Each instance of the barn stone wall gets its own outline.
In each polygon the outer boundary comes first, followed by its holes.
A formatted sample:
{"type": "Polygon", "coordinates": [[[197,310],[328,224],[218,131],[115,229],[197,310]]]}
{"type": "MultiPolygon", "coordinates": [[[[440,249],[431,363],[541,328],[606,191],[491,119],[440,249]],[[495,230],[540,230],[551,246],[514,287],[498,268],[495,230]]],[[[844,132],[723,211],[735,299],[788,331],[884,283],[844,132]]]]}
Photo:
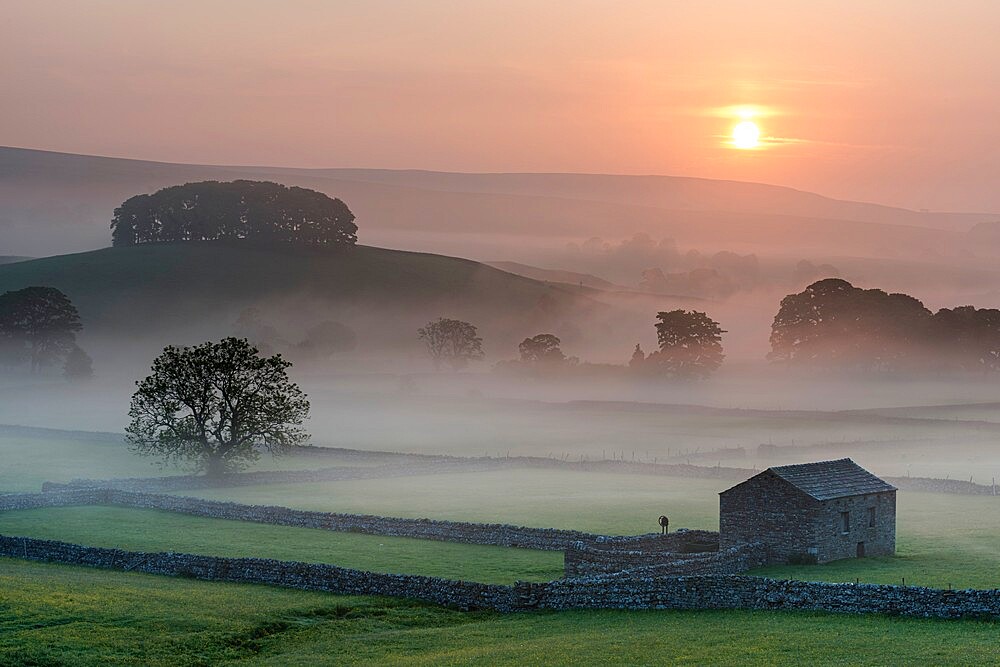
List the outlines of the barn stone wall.
{"type": "Polygon", "coordinates": [[[821,511],[817,526],[818,562],[822,563],[845,558],[853,558],[859,555],[872,556],[893,555],[895,550],[896,491],[830,500],[821,503],[821,511]],[[848,531],[843,530],[842,512],[848,512],[848,531]],[[859,544],[864,544],[864,554],[859,554],[859,544]],[[869,513],[874,509],[874,522],[869,513]]]}
{"type": "Polygon", "coordinates": [[[761,542],[768,544],[775,562],[782,562],[815,552],[816,538],[814,527],[822,511],[819,502],[790,485],[773,473],[767,471],[753,478],[753,482],[740,484],[720,494],[720,548],[725,549],[748,543],[761,542]]]}

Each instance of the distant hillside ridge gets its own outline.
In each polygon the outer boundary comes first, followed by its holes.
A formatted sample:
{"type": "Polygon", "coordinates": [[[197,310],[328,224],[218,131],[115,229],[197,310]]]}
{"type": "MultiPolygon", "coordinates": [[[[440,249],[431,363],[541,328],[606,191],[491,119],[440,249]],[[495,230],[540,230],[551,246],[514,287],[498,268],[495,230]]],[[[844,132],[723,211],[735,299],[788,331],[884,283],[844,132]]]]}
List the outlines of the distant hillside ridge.
{"type": "MultiPolygon", "coordinates": [[[[665,176],[626,176],[587,174],[476,174],[374,169],[321,169],[188,165],[67,154],[16,148],[0,148],[0,245],[15,253],[42,255],[104,246],[114,209],[129,197],[192,181],[255,179],[314,189],[347,202],[365,230],[361,242],[426,249],[468,256],[474,235],[584,240],[595,235],[618,240],[642,232],[657,238],[675,238],[680,245],[734,250],[871,256],[872,251],[911,254],[929,252],[959,241],[973,224],[997,219],[995,215],[922,212],[871,204],[841,201],[784,187],[751,183],[665,176]]],[[[509,256],[513,260],[527,263],[523,257],[509,256]]]]}
{"type": "Polygon", "coordinates": [[[358,330],[359,337],[370,344],[402,344],[420,352],[415,329],[440,315],[465,319],[481,327],[488,351],[511,345],[555,322],[604,311],[609,307],[565,288],[518,276],[466,259],[356,245],[350,252],[287,244],[263,244],[243,240],[160,243],[111,248],[0,265],[0,292],[32,285],[56,286],[68,295],[80,311],[85,335],[150,338],[156,341],[191,342],[232,334],[235,320],[245,308],[258,308],[265,319],[291,331],[326,320],[341,321],[358,330]]]}

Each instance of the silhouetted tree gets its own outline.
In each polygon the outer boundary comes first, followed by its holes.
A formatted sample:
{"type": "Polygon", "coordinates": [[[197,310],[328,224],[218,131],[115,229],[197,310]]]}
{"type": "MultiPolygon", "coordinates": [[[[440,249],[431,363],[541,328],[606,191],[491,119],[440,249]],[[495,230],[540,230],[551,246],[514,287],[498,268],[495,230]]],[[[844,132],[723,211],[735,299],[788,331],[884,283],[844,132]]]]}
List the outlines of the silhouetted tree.
{"type": "Polygon", "coordinates": [[[561,342],[559,338],[552,334],[540,334],[525,339],[519,344],[520,361],[527,363],[545,363],[556,364],[566,362],[566,356],[560,349],[561,342]]]}
{"type": "Polygon", "coordinates": [[[945,357],[945,361],[963,370],[971,371],[992,372],[1000,371],[1000,309],[977,309],[971,306],[963,306],[950,309],[941,309],[933,315],[931,325],[931,339],[935,352],[935,358],[945,357]]]}
{"type": "Polygon", "coordinates": [[[425,327],[418,329],[418,338],[424,340],[435,367],[439,369],[444,363],[455,370],[465,367],[469,361],[483,359],[482,341],[474,325],[460,320],[441,318],[429,323],[425,327]]]}
{"type": "Polygon", "coordinates": [[[772,325],[770,359],[804,364],[833,365],[866,369],[888,369],[904,365],[925,347],[932,314],[916,298],[903,294],[888,294],[882,290],[857,288],[843,279],[826,279],[811,284],[802,292],[784,297],[772,325]]]}
{"type": "Polygon", "coordinates": [[[657,313],[658,322],[655,326],[660,350],[650,354],[643,363],[646,368],[652,367],[665,374],[680,378],[705,378],[720,367],[725,357],[721,340],[724,332],[718,324],[703,312],[675,310],[657,313]]]}
{"type": "Polygon", "coordinates": [[[29,361],[32,372],[59,359],[64,358],[73,350],[76,341],[75,334],[82,329],[78,311],[66,295],[56,288],[39,286],[33,286],[0,295],[0,337],[3,341],[2,347],[8,360],[17,363],[25,359],[29,361]]]}
{"type": "Polygon", "coordinates": [[[93,377],[93,363],[91,358],[83,349],[75,345],[67,357],[63,367],[63,373],[66,378],[74,381],[87,380],[93,377]]]}
{"type": "Polygon", "coordinates": [[[137,195],[127,200],[116,210],[111,224],[113,245],[122,246],[153,242],[229,239],[253,239],[294,242],[321,245],[355,245],[357,228],[354,215],[343,201],[312,190],[262,181],[237,180],[232,182],[206,181],[164,188],[151,195],[137,195]]]}
{"type": "Polygon", "coordinates": [[[629,362],[629,368],[640,368],[644,362],[646,357],[639,343],[637,343],[629,362]]]}
{"type": "Polygon", "coordinates": [[[154,360],[151,374],[136,384],[138,388],[132,398],[126,435],[133,451],[143,455],[158,456],[167,461],[191,462],[211,476],[217,476],[258,459],[262,449],[276,455],[307,440],[307,433],[300,427],[308,415],[309,404],[304,393],[289,379],[286,371],[291,364],[279,355],[264,357],[244,339],[226,338],[219,342],[181,348],[169,346],[154,360]]]}

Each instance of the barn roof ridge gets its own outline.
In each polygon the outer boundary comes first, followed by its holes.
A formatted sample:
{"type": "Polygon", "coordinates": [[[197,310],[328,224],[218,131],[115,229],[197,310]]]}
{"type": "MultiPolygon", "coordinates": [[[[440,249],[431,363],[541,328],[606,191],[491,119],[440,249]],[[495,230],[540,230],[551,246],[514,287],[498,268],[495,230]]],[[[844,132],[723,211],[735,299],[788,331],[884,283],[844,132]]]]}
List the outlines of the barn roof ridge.
{"type": "Polygon", "coordinates": [[[815,499],[821,501],[853,496],[895,491],[895,487],[862,467],[849,458],[769,467],[769,471],[815,499]]]}

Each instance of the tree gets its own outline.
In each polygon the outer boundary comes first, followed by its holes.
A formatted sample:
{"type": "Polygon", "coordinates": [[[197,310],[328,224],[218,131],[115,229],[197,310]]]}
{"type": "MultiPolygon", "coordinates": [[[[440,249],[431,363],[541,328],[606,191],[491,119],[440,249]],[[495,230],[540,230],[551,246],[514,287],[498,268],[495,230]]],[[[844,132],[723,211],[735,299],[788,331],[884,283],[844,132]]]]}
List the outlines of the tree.
{"type": "Polygon", "coordinates": [[[54,287],[32,286],[16,291],[9,291],[0,296],[0,337],[5,355],[8,359],[16,362],[23,359],[29,359],[32,373],[69,354],[75,346],[75,334],[82,329],[78,311],[66,295],[54,287]]]}
{"type": "Polygon", "coordinates": [[[232,182],[206,181],[164,188],[150,195],[137,195],[125,201],[115,211],[111,225],[113,246],[124,246],[153,242],[230,239],[255,239],[325,245],[353,246],[356,242],[357,227],[354,215],[343,201],[312,190],[263,181],[237,180],[232,182]]]}
{"type": "Polygon", "coordinates": [[[75,345],[67,357],[63,367],[63,374],[69,380],[77,381],[90,379],[93,375],[93,370],[92,359],[83,349],[75,345]]]}
{"type": "Polygon", "coordinates": [[[702,312],[694,311],[675,310],[656,314],[659,321],[655,326],[660,350],[650,354],[643,363],[647,368],[651,364],[660,371],[672,376],[682,378],[705,378],[720,367],[725,356],[721,342],[722,334],[726,332],[720,328],[719,324],[702,312]]]}
{"type": "Polygon", "coordinates": [[[935,357],[966,371],[995,372],[1000,371],[1000,309],[977,309],[971,306],[962,306],[951,309],[941,309],[932,316],[931,338],[935,347],[935,357]]]}
{"type": "Polygon", "coordinates": [[[646,357],[639,343],[637,343],[634,349],[628,365],[631,368],[638,368],[642,366],[645,361],[646,357]]]}
{"type": "Polygon", "coordinates": [[[454,370],[465,367],[469,361],[483,359],[482,341],[474,325],[460,320],[441,318],[429,323],[425,327],[418,329],[418,338],[424,340],[437,370],[445,363],[454,370]]]}
{"type": "Polygon", "coordinates": [[[566,361],[566,356],[560,349],[561,342],[559,338],[552,334],[540,334],[524,339],[519,346],[520,360],[525,363],[561,364],[566,361]]]}
{"type": "Polygon", "coordinates": [[[247,340],[229,337],[217,343],[210,342],[191,347],[168,346],[153,362],[151,375],[136,383],[138,388],[132,398],[126,435],[132,450],[142,455],[158,456],[167,461],[189,462],[214,477],[258,459],[262,450],[277,455],[308,438],[301,426],[308,415],[309,403],[304,393],[289,378],[286,371],[291,364],[279,355],[264,357],[247,340]]]}
{"type": "Polygon", "coordinates": [[[813,283],[800,293],[789,295],[784,298],[772,324],[770,360],[786,362],[867,369],[890,369],[911,363],[925,347],[931,322],[931,314],[919,300],[904,294],[890,294],[878,289],[860,289],[841,279],[825,279],[813,283]]]}

